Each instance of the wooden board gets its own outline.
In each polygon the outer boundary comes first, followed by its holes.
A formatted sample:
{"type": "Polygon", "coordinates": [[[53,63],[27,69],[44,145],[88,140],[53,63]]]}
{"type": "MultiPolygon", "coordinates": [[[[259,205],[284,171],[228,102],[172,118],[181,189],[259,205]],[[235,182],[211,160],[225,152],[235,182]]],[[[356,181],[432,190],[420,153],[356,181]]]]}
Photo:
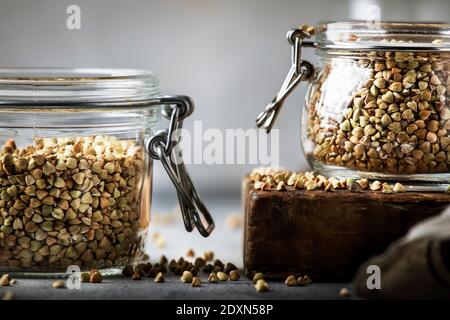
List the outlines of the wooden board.
{"type": "Polygon", "coordinates": [[[243,183],[243,204],[245,208],[244,251],[244,265],[247,271],[263,272],[267,277],[284,277],[290,274],[308,274],[313,280],[334,281],[347,281],[351,279],[360,264],[373,255],[381,252],[393,241],[404,235],[413,224],[439,213],[450,203],[450,194],[442,193],[401,193],[387,194],[373,191],[355,192],[340,190],[334,192],[295,190],[290,187],[285,191],[267,191],[255,190],[251,181],[247,177],[243,183]]]}

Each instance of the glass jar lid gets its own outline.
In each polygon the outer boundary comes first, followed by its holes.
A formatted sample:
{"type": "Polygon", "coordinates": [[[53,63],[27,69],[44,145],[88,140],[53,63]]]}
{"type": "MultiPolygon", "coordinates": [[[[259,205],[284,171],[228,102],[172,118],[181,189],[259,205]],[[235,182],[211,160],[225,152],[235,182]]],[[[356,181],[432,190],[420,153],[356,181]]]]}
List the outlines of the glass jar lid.
{"type": "Polygon", "coordinates": [[[91,108],[96,106],[121,107],[126,106],[134,107],[145,106],[146,101],[160,94],[159,79],[153,72],[141,70],[127,69],[60,69],[48,68],[40,69],[18,68],[0,69],[0,108],[11,107],[40,108],[44,106],[57,109],[78,108],[91,108]]]}
{"type": "Polygon", "coordinates": [[[319,24],[317,29],[316,44],[319,49],[342,49],[368,51],[376,50],[385,51],[450,51],[450,24],[438,23],[421,23],[399,22],[378,22],[355,21],[351,22],[326,22],[319,24]]]}

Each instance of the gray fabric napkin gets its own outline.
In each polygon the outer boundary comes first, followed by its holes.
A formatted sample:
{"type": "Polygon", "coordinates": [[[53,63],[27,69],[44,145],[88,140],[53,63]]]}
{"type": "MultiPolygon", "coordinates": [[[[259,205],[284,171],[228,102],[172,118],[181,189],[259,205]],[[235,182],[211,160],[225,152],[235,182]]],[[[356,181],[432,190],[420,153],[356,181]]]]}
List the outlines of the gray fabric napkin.
{"type": "Polygon", "coordinates": [[[442,214],[428,219],[411,228],[406,236],[396,241],[382,254],[370,259],[360,267],[354,278],[355,293],[362,298],[371,299],[450,299],[450,208],[447,208],[442,214]],[[369,266],[379,267],[379,288],[373,288],[376,282],[374,268],[369,266]]]}

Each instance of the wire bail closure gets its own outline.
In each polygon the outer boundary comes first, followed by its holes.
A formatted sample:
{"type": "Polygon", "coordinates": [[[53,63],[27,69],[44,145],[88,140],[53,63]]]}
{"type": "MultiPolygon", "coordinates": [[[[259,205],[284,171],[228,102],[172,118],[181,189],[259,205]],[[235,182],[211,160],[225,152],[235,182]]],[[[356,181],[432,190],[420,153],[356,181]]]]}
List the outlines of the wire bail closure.
{"type": "Polygon", "coordinates": [[[180,142],[180,129],[182,129],[183,120],[193,112],[194,108],[194,103],[188,96],[169,96],[160,98],[160,104],[165,105],[162,113],[164,117],[170,121],[169,128],[165,130],[158,131],[155,135],[151,137],[147,144],[147,149],[150,155],[153,159],[160,160],[176,189],[184,224],[187,231],[191,232],[195,227],[203,237],[209,237],[215,226],[213,219],[208,210],[201,200],[187,172],[182,159],[181,149],[177,148],[180,142]]]}
{"type": "Polygon", "coordinates": [[[277,95],[266,107],[263,112],[259,114],[256,120],[256,124],[260,128],[266,129],[267,133],[270,133],[276,119],[283,105],[285,100],[301,81],[306,81],[310,79],[314,73],[314,68],[312,64],[305,60],[301,60],[301,52],[303,40],[311,37],[311,34],[301,29],[291,29],[287,34],[287,38],[292,47],[292,65],[277,95]]]}

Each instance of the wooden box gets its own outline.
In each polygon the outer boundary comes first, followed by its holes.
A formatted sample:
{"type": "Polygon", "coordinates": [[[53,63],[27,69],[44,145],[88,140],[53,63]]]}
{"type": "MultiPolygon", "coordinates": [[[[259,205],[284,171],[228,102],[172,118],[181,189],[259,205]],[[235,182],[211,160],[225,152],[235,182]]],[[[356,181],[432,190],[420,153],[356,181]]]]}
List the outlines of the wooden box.
{"type": "Polygon", "coordinates": [[[290,274],[308,274],[313,280],[334,281],[347,281],[351,279],[360,264],[373,255],[381,252],[393,241],[406,234],[409,227],[422,220],[440,213],[450,202],[450,194],[442,193],[417,193],[413,192],[389,194],[374,191],[352,192],[345,190],[338,190],[334,192],[297,190],[291,187],[284,191],[263,191],[254,189],[253,182],[246,178],[243,184],[243,202],[245,209],[244,252],[244,267],[249,272],[262,272],[268,277],[284,277],[290,274]]]}

